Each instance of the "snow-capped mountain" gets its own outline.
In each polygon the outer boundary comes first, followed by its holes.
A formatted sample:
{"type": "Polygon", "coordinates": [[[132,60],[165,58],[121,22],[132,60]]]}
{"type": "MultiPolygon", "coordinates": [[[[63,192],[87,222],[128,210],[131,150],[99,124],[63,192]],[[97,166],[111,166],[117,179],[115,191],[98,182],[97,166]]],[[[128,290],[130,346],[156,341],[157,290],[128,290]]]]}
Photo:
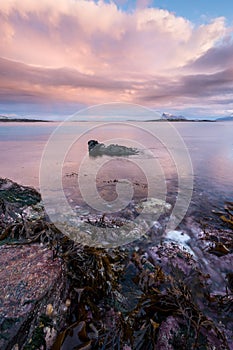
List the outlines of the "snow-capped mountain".
{"type": "Polygon", "coordinates": [[[180,115],[178,116],[168,113],[163,113],[161,119],[166,120],[171,120],[169,121],[176,120],[186,120],[186,118],[185,117],[180,115]]]}

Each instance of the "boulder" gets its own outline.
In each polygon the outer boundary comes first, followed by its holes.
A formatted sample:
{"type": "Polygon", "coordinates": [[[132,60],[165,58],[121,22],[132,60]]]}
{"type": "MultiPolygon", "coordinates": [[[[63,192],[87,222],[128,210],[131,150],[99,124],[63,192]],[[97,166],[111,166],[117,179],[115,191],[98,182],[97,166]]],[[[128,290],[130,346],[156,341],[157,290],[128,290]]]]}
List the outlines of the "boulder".
{"type": "Polygon", "coordinates": [[[51,250],[43,247],[38,244],[32,244],[28,245],[4,245],[0,247],[0,335],[0,349],[5,350],[16,348],[37,349],[43,345],[49,348],[54,341],[57,334],[56,329],[60,329],[64,323],[65,316],[63,312],[66,293],[66,287],[65,270],[63,262],[58,258],[54,259],[51,250]]]}
{"type": "Polygon", "coordinates": [[[89,154],[92,156],[100,156],[104,155],[115,156],[125,156],[134,155],[139,153],[139,151],[135,148],[128,147],[116,144],[105,145],[95,140],[89,140],[88,142],[88,146],[89,154]]]}
{"type": "Polygon", "coordinates": [[[32,188],[25,186],[20,185],[8,179],[4,179],[0,178],[0,229],[4,229],[8,225],[13,222],[17,221],[22,220],[22,214],[24,209],[38,204],[41,200],[41,196],[39,192],[32,188]]]}

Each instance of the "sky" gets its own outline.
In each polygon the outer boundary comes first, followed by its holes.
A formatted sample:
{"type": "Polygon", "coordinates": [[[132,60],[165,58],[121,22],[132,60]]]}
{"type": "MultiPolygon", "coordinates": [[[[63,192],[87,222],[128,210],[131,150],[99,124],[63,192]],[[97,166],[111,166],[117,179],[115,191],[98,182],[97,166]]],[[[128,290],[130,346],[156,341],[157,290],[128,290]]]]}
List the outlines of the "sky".
{"type": "Polygon", "coordinates": [[[233,115],[233,1],[217,1],[197,0],[193,1],[169,0],[136,0],[95,1],[89,0],[1,0],[0,13],[0,115],[61,119],[65,116],[72,114],[85,107],[112,102],[133,103],[150,108],[161,113],[166,112],[191,118],[209,118],[233,115]]]}

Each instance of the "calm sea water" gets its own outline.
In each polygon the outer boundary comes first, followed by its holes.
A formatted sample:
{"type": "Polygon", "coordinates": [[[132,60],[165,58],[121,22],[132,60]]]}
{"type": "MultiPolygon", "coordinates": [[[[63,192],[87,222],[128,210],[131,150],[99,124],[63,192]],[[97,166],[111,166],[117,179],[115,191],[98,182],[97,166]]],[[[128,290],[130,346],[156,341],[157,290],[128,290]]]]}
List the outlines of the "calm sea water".
{"type": "Polygon", "coordinates": [[[126,202],[129,195],[133,198],[164,196],[172,201],[180,190],[186,187],[188,192],[193,188],[191,207],[198,208],[221,206],[225,200],[233,201],[233,122],[188,122],[166,123],[153,122],[111,123],[97,123],[81,122],[69,123],[59,127],[59,123],[0,123],[0,145],[1,149],[0,158],[0,176],[9,178],[24,185],[33,186],[40,190],[39,174],[41,165],[44,174],[46,169],[48,180],[48,187],[53,186],[52,191],[56,191],[56,182],[60,177],[66,196],[70,202],[80,204],[97,200],[99,195],[106,201],[114,201],[118,195],[117,184],[126,182],[131,183],[131,192],[122,196],[126,202]],[[94,158],[89,157],[87,150],[87,143],[88,139],[96,139],[107,144],[115,143],[138,148],[140,152],[136,155],[125,157],[112,157],[106,156],[94,158]],[[41,158],[44,153],[44,159],[41,164],[41,158]]]}

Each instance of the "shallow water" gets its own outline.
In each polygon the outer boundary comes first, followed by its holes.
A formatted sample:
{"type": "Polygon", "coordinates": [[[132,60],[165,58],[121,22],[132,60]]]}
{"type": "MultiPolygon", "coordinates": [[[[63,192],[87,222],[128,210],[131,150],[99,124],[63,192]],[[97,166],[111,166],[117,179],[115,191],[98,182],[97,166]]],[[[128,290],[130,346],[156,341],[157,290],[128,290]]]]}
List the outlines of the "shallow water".
{"type": "Polygon", "coordinates": [[[22,184],[40,188],[39,178],[41,157],[44,151],[44,160],[42,164],[46,169],[48,185],[52,191],[56,193],[57,182],[62,181],[63,188],[70,203],[81,204],[88,202],[90,206],[98,206],[98,201],[102,198],[105,204],[115,203],[121,189],[121,183],[128,182],[129,184],[122,196],[122,206],[132,199],[144,198],[148,196],[166,198],[171,201],[177,199],[177,191],[186,186],[189,194],[193,185],[193,193],[191,207],[198,207],[221,205],[224,201],[233,199],[233,122],[200,123],[196,122],[164,123],[155,122],[115,123],[95,123],[83,122],[67,123],[57,130],[55,136],[50,135],[60,124],[50,123],[0,123],[0,129],[1,165],[0,176],[9,178],[22,184]],[[116,143],[139,148],[139,155],[123,157],[112,157],[106,156],[93,158],[89,157],[87,150],[87,143],[88,139],[96,139],[107,144],[116,143]]]}

